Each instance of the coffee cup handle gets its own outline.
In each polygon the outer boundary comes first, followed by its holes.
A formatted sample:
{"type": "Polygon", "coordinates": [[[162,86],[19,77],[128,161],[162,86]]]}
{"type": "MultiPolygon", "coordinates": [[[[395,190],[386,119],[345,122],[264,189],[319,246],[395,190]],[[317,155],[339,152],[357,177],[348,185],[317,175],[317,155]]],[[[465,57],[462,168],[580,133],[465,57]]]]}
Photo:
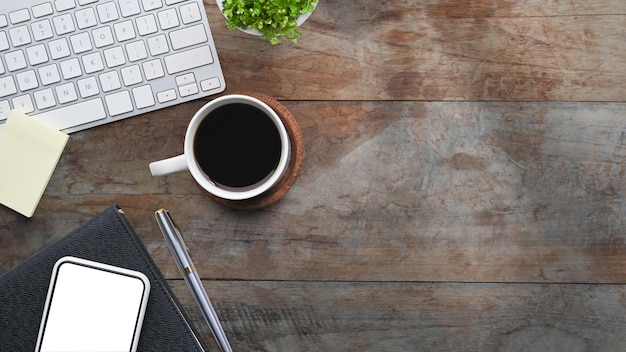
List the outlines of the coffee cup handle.
{"type": "Polygon", "coordinates": [[[161,176],[181,171],[188,170],[187,160],[184,154],[182,154],[177,156],[150,163],[149,166],[152,176],[161,176]]]}

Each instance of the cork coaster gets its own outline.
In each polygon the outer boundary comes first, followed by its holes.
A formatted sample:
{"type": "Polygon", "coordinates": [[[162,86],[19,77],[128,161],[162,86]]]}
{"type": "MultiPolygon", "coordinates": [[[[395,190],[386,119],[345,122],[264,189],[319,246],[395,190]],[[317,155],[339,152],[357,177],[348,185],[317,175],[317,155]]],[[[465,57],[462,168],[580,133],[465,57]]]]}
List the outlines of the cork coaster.
{"type": "Polygon", "coordinates": [[[245,210],[258,209],[271,205],[280,199],[292,187],[296,180],[300,170],[304,156],[304,146],[301,131],[294,117],[285,106],[273,98],[263,94],[251,92],[236,92],[235,94],[247,95],[261,100],[275,111],[285,126],[291,145],[291,152],[289,162],[284,174],[272,188],[258,196],[247,200],[235,201],[223,199],[207,192],[212,199],[218,203],[229,208],[245,210]]]}

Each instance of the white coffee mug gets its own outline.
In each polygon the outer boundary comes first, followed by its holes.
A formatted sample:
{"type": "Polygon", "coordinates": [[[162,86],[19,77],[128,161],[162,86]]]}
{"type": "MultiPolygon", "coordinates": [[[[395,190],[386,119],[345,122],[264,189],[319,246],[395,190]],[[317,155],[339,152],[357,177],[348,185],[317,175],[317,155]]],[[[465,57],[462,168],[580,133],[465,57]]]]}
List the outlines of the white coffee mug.
{"type": "MultiPolygon", "coordinates": [[[[246,95],[232,94],[217,98],[204,105],[192,118],[186,131],[184,143],[184,154],[150,163],[149,167],[153,176],[161,176],[181,171],[188,170],[196,182],[209,193],[222,199],[236,201],[250,199],[260,195],[272,188],[281,178],[284,174],[289,162],[291,150],[289,137],[284,124],[276,112],[261,100],[246,95]],[[194,143],[202,143],[202,140],[196,140],[199,128],[205,119],[213,117],[212,113],[233,107],[238,104],[242,104],[253,107],[264,114],[257,115],[270,119],[277,131],[280,141],[278,163],[266,176],[254,183],[243,186],[238,185],[234,187],[213,180],[199,165],[197,156],[194,150],[194,143]]],[[[214,153],[221,153],[217,149],[214,153]]],[[[211,165],[204,165],[205,169],[211,165]]],[[[256,152],[265,152],[257,150],[256,152]]]]}

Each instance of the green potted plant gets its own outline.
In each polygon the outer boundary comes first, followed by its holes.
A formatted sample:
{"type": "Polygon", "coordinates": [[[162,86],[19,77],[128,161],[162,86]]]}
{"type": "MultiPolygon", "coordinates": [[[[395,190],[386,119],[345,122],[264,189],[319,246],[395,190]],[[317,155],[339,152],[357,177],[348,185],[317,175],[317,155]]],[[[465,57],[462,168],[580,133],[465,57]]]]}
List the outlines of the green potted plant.
{"type": "Polygon", "coordinates": [[[302,33],[298,28],[310,15],[317,5],[317,0],[216,0],[218,7],[225,17],[227,26],[230,30],[237,28],[248,33],[261,36],[273,44],[279,44],[284,39],[297,43],[297,39],[302,33]]]}

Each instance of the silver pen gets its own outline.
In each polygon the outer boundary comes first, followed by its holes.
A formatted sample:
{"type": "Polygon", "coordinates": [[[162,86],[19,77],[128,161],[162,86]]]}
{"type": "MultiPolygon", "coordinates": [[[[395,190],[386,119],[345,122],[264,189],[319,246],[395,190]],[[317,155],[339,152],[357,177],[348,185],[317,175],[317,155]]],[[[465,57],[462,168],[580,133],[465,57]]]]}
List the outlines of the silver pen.
{"type": "Polygon", "coordinates": [[[158,225],[162,232],[175,261],[183,276],[185,281],[209,326],[218,346],[222,352],[232,352],[232,350],[216,313],[202,284],[199,276],[193,264],[187,248],[178,230],[171,219],[167,210],[163,209],[158,209],[155,214],[158,225]]]}

